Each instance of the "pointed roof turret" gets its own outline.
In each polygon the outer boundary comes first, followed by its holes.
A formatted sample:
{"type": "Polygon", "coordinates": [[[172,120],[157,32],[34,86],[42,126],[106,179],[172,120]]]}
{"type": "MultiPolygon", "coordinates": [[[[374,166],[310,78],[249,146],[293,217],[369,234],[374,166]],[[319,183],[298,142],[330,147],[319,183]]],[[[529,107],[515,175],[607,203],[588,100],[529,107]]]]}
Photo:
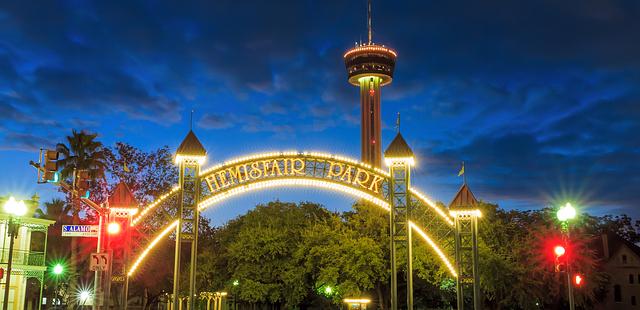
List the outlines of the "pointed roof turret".
{"type": "Polygon", "coordinates": [[[390,165],[390,162],[397,161],[400,159],[407,162],[411,165],[415,164],[414,163],[414,154],[412,150],[408,145],[399,131],[396,136],[384,152],[385,162],[387,162],[387,165],[390,165]]]}
{"type": "Polygon", "coordinates": [[[137,208],[139,204],[132,192],[129,188],[124,182],[120,182],[116,187],[113,193],[109,196],[108,200],[109,204],[109,207],[114,208],[137,208]]]}
{"type": "Polygon", "coordinates": [[[478,202],[474,195],[471,191],[466,183],[461,186],[461,187],[449,205],[449,208],[471,208],[476,206],[478,202]]]}
{"type": "Polygon", "coordinates": [[[399,131],[396,136],[387,148],[384,153],[384,157],[391,157],[395,158],[400,157],[414,157],[414,154],[412,150],[408,145],[399,131]]]}
{"type": "Polygon", "coordinates": [[[176,163],[186,159],[194,160],[200,163],[204,162],[207,153],[205,149],[201,143],[192,130],[191,129],[178,148],[176,154],[176,163]]]}
{"type": "Polygon", "coordinates": [[[206,151],[201,143],[192,130],[191,129],[180,145],[177,150],[177,154],[181,155],[194,156],[206,156],[206,151]]]}

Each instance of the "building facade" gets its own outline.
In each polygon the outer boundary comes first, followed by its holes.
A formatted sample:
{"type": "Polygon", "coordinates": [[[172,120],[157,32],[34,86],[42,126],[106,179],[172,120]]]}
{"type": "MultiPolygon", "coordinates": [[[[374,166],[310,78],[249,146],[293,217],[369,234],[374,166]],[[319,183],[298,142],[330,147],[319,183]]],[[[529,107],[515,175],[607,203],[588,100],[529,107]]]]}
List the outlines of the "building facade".
{"type": "MultiPolygon", "coordinates": [[[[12,271],[9,286],[8,309],[18,310],[25,309],[37,309],[41,307],[43,283],[46,271],[46,248],[48,227],[55,221],[33,218],[21,218],[17,221],[19,226],[14,244],[12,262],[12,271]]],[[[0,214],[0,267],[5,271],[0,282],[0,304],[4,303],[4,293],[6,284],[10,238],[8,232],[10,217],[5,214],[0,214]]]]}
{"type": "Polygon", "coordinates": [[[598,309],[617,309],[621,310],[630,309],[640,309],[640,247],[628,241],[614,233],[609,232],[601,235],[600,240],[597,240],[603,263],[602,267],[604,272],[610,274],[610,280],[606,295],[604,302],[597,306],[598,309]]]}

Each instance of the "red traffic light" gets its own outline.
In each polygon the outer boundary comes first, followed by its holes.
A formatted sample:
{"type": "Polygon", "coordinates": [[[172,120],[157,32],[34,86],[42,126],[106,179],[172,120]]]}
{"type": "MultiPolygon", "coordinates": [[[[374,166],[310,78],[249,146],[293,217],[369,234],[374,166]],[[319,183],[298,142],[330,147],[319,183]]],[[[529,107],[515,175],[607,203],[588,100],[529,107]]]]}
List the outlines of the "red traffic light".
{"type": "Polygon", "coordinates": [[[577,286],[581,286],[584,282],[584,280],[582,276],[578,274],[577,273],[574,277],[574,284],[577,286]]]}
{"type": "Polygon", "coordinates": [[[554,253],[557,258],[558,258],[562,256],[566,253],[566,251],[564,247],[560,245],[558,245],[554,247],[554,253]]]}
{"type": "Polygon", "coordinates": [[[108,224],[107,229],[108,234],[113,235],[117,234],[121,231],[121,227],[119,223],[117,222],[112,222],[108,224]]]}

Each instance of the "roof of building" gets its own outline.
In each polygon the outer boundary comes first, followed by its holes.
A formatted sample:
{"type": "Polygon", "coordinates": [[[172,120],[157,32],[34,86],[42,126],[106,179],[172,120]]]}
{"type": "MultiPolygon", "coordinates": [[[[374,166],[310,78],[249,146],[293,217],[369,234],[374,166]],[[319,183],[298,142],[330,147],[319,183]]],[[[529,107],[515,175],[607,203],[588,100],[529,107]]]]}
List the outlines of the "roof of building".
{"type": "Polygon", "coordinates": [[[466,183],[464,183],[459,190],[449,205],[449,208],[464,207],[475,207],[478,202],[474,195],[471,191],[466,183]]]}
{"type": "Polygon", "coordinates": [[[113,207],[126,208],[138,207],[139,203],[135,198],[132,192],[129,188],[124,182],[120,182],[116,187],[113,193],[108,197],[109,206],[113,208],[113,207]]]}
{"type": "Polygon", "coordinates": [[[393,140],[387,148],[384,153],[385,157],[393,158],[402,157],[414,157],[414,154],[412,150],[408,145],[399,131],[393,140]]]}
{"type": "MultiPolygon", "coordinates": [[[[639,257],[640,257],[640,247],[632,242],[624,238],[616,233],[612,231],[608,231],[605,233],[607,237],[608,248],[608,252],[610,257],[623,246],[627,247],[639,257]]],[[[603,242],[602,237],[595,239],[597,244],[596,248],[596,252],[599,257],[604,257],[603,248],[603,242]]]]}
{"type": "Polygon", "coordinates": [[[191,129],[180,145],[177,150],[177,154],[181,155],[194,156],[206,156],[206,151],[201,143],[191,129]]]}

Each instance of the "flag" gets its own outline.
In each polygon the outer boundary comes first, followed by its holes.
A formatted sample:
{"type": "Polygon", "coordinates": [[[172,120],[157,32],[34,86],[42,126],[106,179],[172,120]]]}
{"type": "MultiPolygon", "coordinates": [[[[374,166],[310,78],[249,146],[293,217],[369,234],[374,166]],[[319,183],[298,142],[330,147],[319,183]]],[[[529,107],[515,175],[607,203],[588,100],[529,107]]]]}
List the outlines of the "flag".
{"type": "Polygon", "coordinates": [[[127,173],[131,172],[126,163],[126,161],[124,161],[123,164],[123,168],[124,172],[128,172],[127,173]]]}
{"type": "Polygon", "coordinates": [[[460,176],[464,175],[465,171],[464,163],[463,161],[462,166],[459,172],[458,171],[458,176],[460,176]]]}

